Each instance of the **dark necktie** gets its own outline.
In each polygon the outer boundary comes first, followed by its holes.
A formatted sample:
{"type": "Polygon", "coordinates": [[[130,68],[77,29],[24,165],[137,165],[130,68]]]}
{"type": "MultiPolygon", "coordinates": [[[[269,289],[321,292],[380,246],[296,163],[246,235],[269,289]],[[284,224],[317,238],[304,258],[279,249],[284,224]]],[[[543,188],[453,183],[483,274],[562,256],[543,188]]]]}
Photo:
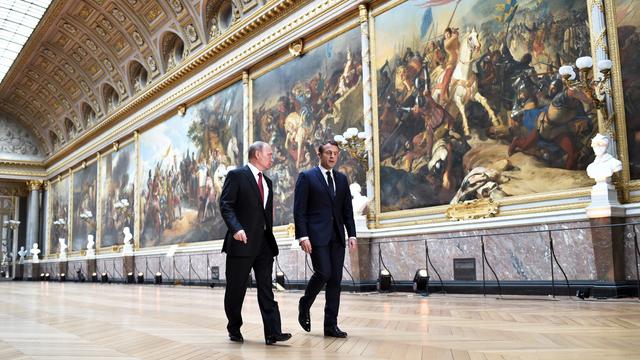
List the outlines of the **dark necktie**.
{"type": "Polygon", "coordinates": [[[261,200],[261,204],[263,205],[264,208],[264,194],[263,179],[262,174],[260,171],[258,174],[258,187],[260,195],[261,200]]]}
{"type": "Polygon", "coordinates": [[[327,171],[326,173],[327,175],[327,179],[328,185],[332,198],[335,198],[334,182],[331,173],[331,171],[327,171]]]}

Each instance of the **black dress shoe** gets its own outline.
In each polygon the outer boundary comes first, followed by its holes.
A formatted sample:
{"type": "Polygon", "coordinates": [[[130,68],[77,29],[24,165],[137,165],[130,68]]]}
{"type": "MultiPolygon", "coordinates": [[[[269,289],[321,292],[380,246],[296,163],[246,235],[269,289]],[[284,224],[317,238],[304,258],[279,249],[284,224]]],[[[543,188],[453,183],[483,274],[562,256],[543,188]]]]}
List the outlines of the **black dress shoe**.
{"type": "Polygon", "coordinates": [[[272,345],[276,343],[277,342],[283,342],[288,340],[293,336],[289,333],[279,333],[281,334],[277,334],[266,336],[265,339],[265,344],[268,345],[272,345]]]}
{"type": "Polygon", "coordinates": [[[307,332],[310,332],[311,328],[310,318],[310,314],[309,309],[304,309],[300,303],[299,306],[299,315],[298,319],[299,323],[303,329],[307,332]]]}
{"type": "Polygon", "coordinates": [[[346,338],[347,336],[347,332],[342,331],[336,326],[332,326],[330,327],[325,327],[324,330],[324,336],[330,337],[341,338],[346,338]]]}
{"type": "Polygon", "coordinates": [[[229,339],[234,342],[243,343],[244,341],[242,334],[239,332],[229,332],[229,339]]]}

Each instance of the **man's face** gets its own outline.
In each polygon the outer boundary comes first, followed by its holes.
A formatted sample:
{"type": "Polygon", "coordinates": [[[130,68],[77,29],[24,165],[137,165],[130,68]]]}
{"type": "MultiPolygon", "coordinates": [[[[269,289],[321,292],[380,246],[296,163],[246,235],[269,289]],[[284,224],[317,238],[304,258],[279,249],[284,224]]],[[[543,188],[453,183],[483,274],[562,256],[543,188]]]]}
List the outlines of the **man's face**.
{"type": "Polygon", "coordinates": [[[327,144],[322,147],[322,151],[323,152],[319,153],[320,161],[321,166],[326,169],[332,169],[336,164],[338,160],[339,154],[339,148],[336,146],[331,144],[327,144]]]}
{"type": "Polygon", "coordinates": [[[272,166],[273,152],[270,145],[265,145],[261,151],[256,151],[256,162],[255,166],[261,171],[266,171],[272,166]]]}

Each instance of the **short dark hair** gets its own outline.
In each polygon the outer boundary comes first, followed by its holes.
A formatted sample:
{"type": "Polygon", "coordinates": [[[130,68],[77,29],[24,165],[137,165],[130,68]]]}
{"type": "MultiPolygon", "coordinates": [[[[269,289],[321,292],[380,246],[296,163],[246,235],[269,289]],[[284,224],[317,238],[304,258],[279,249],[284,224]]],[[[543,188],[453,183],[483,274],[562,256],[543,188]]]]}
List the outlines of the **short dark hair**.
{"type": "Polygon", "coordinates": [[[249,146],[248,154],[248,158],[250,159],[254,159],[256,158],[256,154],[258,151],[262,151],[265,145],[269,145],[267,143],[260,141],[256,141],[249,146]]]}
{"type": "Polygon", "coordinates": [[[449,32],[447,33],[451,34],[453,33],[453,31],[451,27],[447,27],[444,31],[445,33],[449,32]]]}
{"type": "Polygon", "coordinates": [[[323,151],[323,147],[326,145],[332,145],[338,147],[339,150],[340,148],[339,144],[336,141],[332,140],[327,140],[325,141],[319,145],[318,149],[318,153],[321,154],[323,151]]]}

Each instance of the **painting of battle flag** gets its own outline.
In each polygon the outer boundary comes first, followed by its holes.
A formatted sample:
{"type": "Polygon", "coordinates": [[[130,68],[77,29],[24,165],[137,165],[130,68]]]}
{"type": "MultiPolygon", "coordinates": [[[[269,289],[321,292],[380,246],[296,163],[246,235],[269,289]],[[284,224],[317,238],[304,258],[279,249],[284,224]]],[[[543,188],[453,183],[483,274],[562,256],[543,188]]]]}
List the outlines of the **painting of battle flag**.
{"type": "Polygon", "coordinates": [[[204,241],[224,238],[226,228],[219,213],[218,201],[227,172],[241,164],[243,151],[242,130],[242,85],[237,83],[189,107],[184,115],[176,115],[141,135],[140,140],[141,147],[140,154],[142,174],[141,189],[141,198],[142,213],[140,246],[145,247],[204,241]]]}
{"type": "Polygon", "coordinates": [[[630,171],[631,179],[640,179],[640,59],[636,56],[640,51],[640,2],[633,0],[616,0],[615,18],[618,34],[618,39],[624,98],[628,149],[630,171]]]}
{"type": "MultiPolygon", "coordinates": [[[[356,127],[362,131],[364,122],[363,117],[361,48],[360,31],[356,28],[261,76],[253,81],[253,138],[271,144],[274,154],[274,165],[268,173],[274,184],[274,225],[281,225],[293,222],[293,193],[298,173],[318,164],[317,147],[325,140],[330,140],[350,127],[356,127]]],[[[365,172],[361,165],[346,153],[342,151],[337,169],[346,173],[351,181],[358,181],[364,188],[365,172]]]]}
{"type": "Polygon", "coordinates": [[[49,253],[52,254],[59,252],[59,238],[64,238],[66,242],[68,236],[69,212],[69,177],[64,177],[60,181],[52,182],[51,187],[50,199],[51,207],[51,216],[49,221],[50,231],[49,241],[50,243],[49,253]]]}
{"type": "Polygon", "coordinates": [[[564,83],[558,74],[559,66],[574,63],[576,57],[590,55],[590,41],[585,0],[425,0],[406,2],[376,17],[373,67],[376,72],[377,110],[379,127],[381,211],[390,211],[426,207],[482,198],[498,198],[590,186],[592,182],[583,171],[593,158],[589,140],[598,132],[593,102],[585,92],[564,83]]]}
{"type": "Polygon", "coordinates": [[[100,247],[108,247],[122,243],[124,238],[123,231],[125,227],[129,228],[131,233],[134,233],[134,198],[136,163],[135,145],[133,142],[120,148],[117,152],[113,152],[101,158],[100,168],[101,172],[101,203],[100,205],[102,210],[100,242],[100,247]]]}
{"type": "Polygon", "coordinates": [[[73,197],[72,234],[73,238],[69,249],[72,251],[78,251],[86,249],[88,235],[93,235],[95,239],[96,232],[97,180],[97,163],[95,162],[78,171],[73,174],[73,197]]]}

